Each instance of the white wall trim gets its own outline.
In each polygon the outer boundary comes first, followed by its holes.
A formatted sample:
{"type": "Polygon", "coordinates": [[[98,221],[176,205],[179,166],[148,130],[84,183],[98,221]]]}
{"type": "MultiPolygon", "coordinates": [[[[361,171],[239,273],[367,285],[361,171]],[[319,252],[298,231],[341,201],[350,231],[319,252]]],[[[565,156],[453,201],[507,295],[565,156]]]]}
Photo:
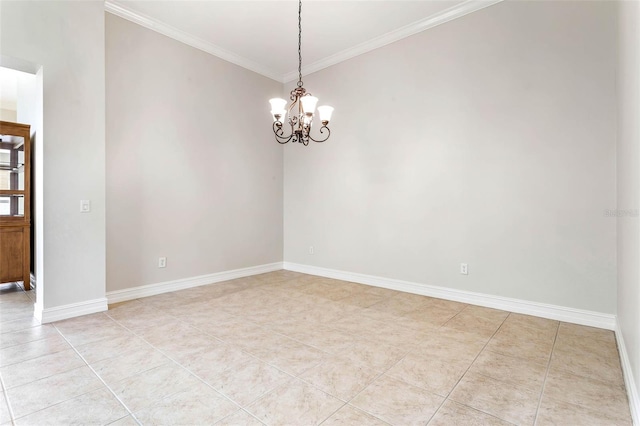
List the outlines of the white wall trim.
{"type": "Polygon", "coordinates": [[[281,82],[282,76],[278,73],[258,63],[229,51],[195,36],[166,24],[148,16],[134,11],[112,0],[105,0],[105,11],[118,16],[195,48],[215,56],[226,61],[242,67],[277,81],[281,82]]]}
{"type": "Polygon", "coordinates": [[[623,336],[622,330],[620,328],[618,321],[615,328],[615,333],[618,345],[620,356],[623,375],[631,412],[632,421],[634,425],[640,425],[640,398],[634,377],[623,336]]]}
{"type": "Polygon", "coordinates": [[[348,281],[422,295],[477,305],[519,313],[611,330],[615,329],[615,315],[529,301],[460,290],[387,278],[330,269],[288,262],[284,262],[284,269],[293,271],[348,281]]]}
{"type": "Polygon", "coordinates": [[[147,297],[169,292],[230,280],[284,269],[281,261],[276,263],[266,264],[250,267],[226,271],[176,280],[140,286],[127,289],[107,292],[107,299],[109,304],[112,304],[144,297],[147,297]]]}
{"type": "MultiPolygon", "coordinates": [[[[277,81],[284,83],[294,80],[298,77],[297,71],[293,71],[283,74],[249,59],[224,49],[216,45],[143,14],[135,11],[119,3],[115,0],[105,0],[105,11],[157,32],[222,59],[277,81]]],[[[436,26],[442,24],[503,1],[504,0],[468,0],[459,4],[360,44],[324,58],[304,67],[303,74],[312,73],[368,52],[436,26]]]]}
{"type": "MultiPolygon", "coordinates": [[[[337,53],[329,56],[303,67],[302,74],[310,74],[384,46],[450,21],[495,4],[503,0],[468,0],[465,2],[454,6],[412,23],[337,53]]],[[[291,71],[282,78],[284,83],[292,81],[298,78],[298,71],[291,71]]]]}
{"type": "Polygon", "coordinates": [[[44,308],[36,303],[34,306],[34,315],[39,322],[43,324],[80,316],[105,311],[107,310],[107,298],[100,298],[71,304],[50,308],[44,308]]]}

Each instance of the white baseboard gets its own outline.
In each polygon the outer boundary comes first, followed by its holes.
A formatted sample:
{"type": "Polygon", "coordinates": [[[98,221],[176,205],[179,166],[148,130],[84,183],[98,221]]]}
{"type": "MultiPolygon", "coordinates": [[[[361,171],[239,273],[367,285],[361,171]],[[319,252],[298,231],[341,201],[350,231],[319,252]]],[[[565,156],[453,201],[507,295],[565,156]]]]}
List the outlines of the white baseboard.
{"type": "Polygon", "coordinates": [[[43,308],[43,306],[37,303],[34,306],[34,315],[39,322],[43,324],[84,315],[105,311],[107,310],[107,298],[101,298],[50,308],[43,308]]]}
{"type": "Polygon", "coordinates": [[[638,388],[636,384],[624,340],[623,335],[618,323],[616,325],[615,332],[619,350],[623,374],[629,402],[633,425],[640,426],[640,396],[638,393],[638,388]]]}
{"type": "Polygon", "coordinates": [[[562,321],[601,328],[611,330],[615,329],[616,320],[615,315],[583,310],[560,306],[484,294],[436,286],[374,276],[288,262],[284,262],[283,267],[287,270],[315,275],[406,292],[487,307],[562,321]]]}
{"type": "Polygon", "coordinates": [[[109,304],[112,304],[139,298],[152,296],[164,293],[230,280],[280,270],[284,268],[282,262],[267,264],[216,273],[176,280],[140,286],[122,290],[107,292],[106,296],[109,304]]]}

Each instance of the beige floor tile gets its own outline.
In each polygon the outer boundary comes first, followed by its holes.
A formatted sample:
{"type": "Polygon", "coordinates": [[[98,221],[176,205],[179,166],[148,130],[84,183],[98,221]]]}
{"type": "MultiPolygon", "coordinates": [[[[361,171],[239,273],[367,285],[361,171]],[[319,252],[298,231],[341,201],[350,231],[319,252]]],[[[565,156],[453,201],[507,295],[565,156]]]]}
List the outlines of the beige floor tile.
{"type": "Polygon", "coordinates": [[[629,411],[629,407],[625,390],[623,386],[614,385],[596,380],[563,372],[555,369],[551,369],[546,380],[544,390],[544,397],[550,400],[561,401],[579,405],[586,408],[597,407],[604,416],[613,417],[617,417],[621,415],[624,419],[629,411]]]}
{"type": "Polygon", "coordinates": [[[110,387],[118,397],[131,411],[135,412],[152,405],[157,402],[170,395],[197,385],[201,382],[190,374],[180,366],[173,364],[166,364],[149,370],[116,383],[110,386],[110,387]]]}
{"type": "Polygon", "coordinates": [[[321,426],[365,426],[363,425],[372,426],[388,426],[388,423],[381,420],[350,405],[346,405],[339,410],[325,421],[321,426]]]}
{"type": "Polygon", "coordinates": [[[345,355],[357,364],[376,370],[384,371],[392,366],[405,356],[408,350],[372,341],[357,340],[345,355]]]}
{"type": "Polygon", "coordinates": [[[210,348],[205,348],[201,351],[196,353],[191,357],[180,360],[181,365],[188,369],[201,378],[206,381],[216,378],[222,373],[230,369],[236,369],[250,361],[255,359],[255,358],[239,349],[227,344],[221,344],[210,348]]]}
{"type": "Polygon", "coordinates": [[[8,333],[0,333],[0,349],[8,348],[9,347],[43,339],[60,335],[52,325],[45,324],[45,325],[36,326],[23,330],[16,331],[8,333]]]}
{"type": "Polygon", "coordinates": [[[387,289],[387,288],[372,286],[365,286],[368,288],[359,287],[358,290],[364,293],[373,294],[379,296],[387,297],[391,297],[396,296],[398,292],[394,290],[387,289]]]}
{"type": "Polygon", "coordinates": [[[9,409],[5,396],[4,392],[0,392],[0,425],[4,425],[6,423],[10,423],[11,421],[11,416],[9,410],[9,409]]]}
{"type": "Polygon", "coordinates": [[[22,417],[34,412],[94,390],[104,387],[103,383],[99,379],[88,367],[84,366],[62,373],[58,374],[24,385],[8,389],[6,393],[16,418],[22,417]]]}
{"type": "Polygon", "coordinates": [[[607,358],[594,354],[577,350],[565,351],[554,349],[551,361],[551,367],[558,370],[562,370],[569,373],[582,376],[587,377],[617,385],[623,386],[624,384],[620,362],[618,358],[607,358]]]}
{"type": "Polygon", "coordinates": [[[532,326],[525,321],[508,321],[508,318],[507,318],[496,335],[499,337],[506,336],[518,336],[538,342],[554,342],[556,339],[558,334],[556,328],[550,327],[540,327],[532,326]]]}
{"type": "Polygon", "coordinates": [[[76,354],[75,350],[69,349],[29,360],[0,368],[0,374],[7,389],[29,383],[85,365],[81,358],[76,354]]]}
{"type": "Polygon", "coordinates": [[[340,300],[339,303],[348,305],[355,306],[362,308],[366,308],[386,300],[386,297],[373,294],[352,294],[340,300]]]}
{"type": "Polygon", "coordinates": [[[351,314],[356,320],[363,321],[370,320],[370,322],[366,328],[361,328],[364,330],[371,331],[375,331],[379,324],[392,323],[398,319],[403,317],[399,315],[370,307],[357,312],[351,314]]]}
{"type": "Polygon", "coordinates": [[[603,426],[632,426],[631,416],[626,413],[614,417],[610,416],[595,407],[589,407],[589,408],[543,397],[538,413],[536,425],[540,426],[555,425],[580,425],[603,426]]]}
{"type": "Polygon", "coordinates": [[[467,373],[449,396],[451,400],[479,410],[515,424],[533,424],[539,400],[539,392],[533,392],[526,388],[513,385],[484,376],[471,373],[467,373]]]}
{"type": "MultiPolygon", "coordinates": [[[[23,312],[28,317],[15,319],[16,318],[10,318],[9,320],[0,322],[0,334],[9,333],[22,330],[26,331],[26,329],[34,327],[40,326],[40,324],[36,318],[32,314],[32,309],[30,308],[29,312],[23,312]]],[[[4,297],[0,295],[0,300],[4,297]]]]}
{"type": "Polygon", "coordinates": [[[106,318],[103,323],[96,325],[87,324],[79,326],[75,325],[71,327],[60,325],[56,322],[56,327],[67,340],[73,345],[80,345],[106,339],[113,339],[119,337],[127,337],[132,336],[132,333],[115,322],[105,317],[106,318]]]}
{"type": "Polygon", "coordinates": [[[484,339],[493,336],[501,325],[504,320],[503,318],[487,318],[487,317],[474,314],[473,311],[465,312],[465,308],[453,318],[444,324],[443,328],[461,331],[473,334],[484,339]]]}
{"type": "Polygon", "coordinates": [[[99,425],[108,424],[127,415],[127,411],[109,391],[105,389],[101,389],[83,395],[62,403],[50,407],[21,418],[16,421],[16,425],[36,425],[40,426],[49,425],[55,426],[64,425],[99,425]],[[91,406],[91,410],[86,408],[91,406]]]}
{"type": "Polygon", "coordinates": [[[215,424],[217,426],[263,426],[264,424],[247,412],[243,410],[240,410],[235,413],[227,417],[215,424]]]}
{"type": "Polygon", "coordinates": [[[443,340],[462,343],[469,346],[469,347],[482,349],[490,339],[489,337],[483,337],[469,331],[452,329],[450,328],[441,327],[429,334],[432,335],[426,340],[427,344],[430,340],[443,341],[443,340]]]}
{"type": "Polygon", "coordinates": [[[286,318],[275,320],[266,327],[269,331],[281,334],[299,341],[299,337],[310,335],[315,331],[317,327],[325,327],[321,323],[308,321],[294,314],[292,314],[286,318]]]}
{"type": "Polygon", "coordinates": [[[224,344],[217,339],[208,335],[200,333],[195,335],[177,336],[173,339],[160,342],[155,344],[154,347],[159,350],[172,359],[181,364],[186,364],[200,354],[206,351],[217,347],[224,344]]]}
{"type": "Polygon", "coordinates": [[[524,326],[543,330],[547,330],[555,334],[557,332],[559,325],[559,321],[527,315],[515,313],[510,313],[505,321],[505,325],[511,325],[524,326]]]}
{"type": "Polygon", "coordinates": [[[94,370],[108,385],[112,385],[117,382],[140,373],[171,362],[171,360],[165,356],[159,351],[148,345],[136,348],[115,357],[110,358],[91,364],[91,366],[94,370]]]}
{"type": "Polygon", "coordinates": [[[541,362],[548,362],[550,358],[551,353],[554,343],[554,334],[547,331],[524,326],[510,324],[508,325],[503,325],[493,337],[487,345],[487,349],[495,352],[520,358],[532,359],[541,362]]]}
{"type": "Polygon", "coordinates": [[[390,376],[444,397],[448,395],[458,382],[465,372],[468,366],[464,365],[448,363],[431,358],[421,356],[411,353],[386,372],[386,375],[390,376]]]}
{"type": "MultiPolygon", "coordinates": [[[[364,310],[362,315],[350,314],[335,322],[327,325],[333,328],[348,334],[353,334],[357,335],[366,332],[376,332],[380,327],[384,323],[376,319],[373,319],[368,316],[371,312],[368,310],[364,310]]],[[[380,311],[372,311],[377,315],[380,311]]]]}
{"type": "Polygon", "coordinates": [[[265,329],[255,335],[254,335],[252,339],[241,339],[243,340],[230,339],[229,341],[255,356],[260,357],[264,357],[278,350],[279,348],[296,342],[288,337],[281,334],[265,329]]]}
{"type": "Polygon", "coordinates": [[[223,341],[230,343],[239,344],[246,342],[251,342],[254,338],[258,338],[266,333],[268,330],[254,323],[238,318],[231,321],[227,322],[215,328],[208,330],[208,333],[223,341]]]}
{"type": "Polygon", "coordinates": [[[139,423],[135,420],[133,416],[129,415],[108,424],[108,426],[139,426],[139,423]]]}
{"type": "Polygon", "coordinates": [[[298,325],[290,324],[279,324],[274,326],[273,329],[295,340],[323,351],[334,354],[339,354],[344,352],[354,345],[354,336],[321,324],[314,324],[292,321],[298,325]]]}
{"type": "MultiPolygon", "coordinates": [[[[227,313],[214,309],[212,310],[208,305],[209,311],[200,312],[196,311],[188,311],[176,314],[176,318],[180,321],[192,326],[202,332],[215,336],[215,330],[226,329],[244,320],[243,319],[227,313]]],[[[206,305],[204,302],[202,305],[206,305]]]]}
{"type": "Polygon", "coordinates": [[[448,399],[438,411],[428,424],[430,426],[448,426],[452,425],[461,426],[510,426],[510,423],[493,416],[463,405],[457,403],[448,399]]]}
{"type": "MultiPolygon", "coordinates": [[[[96,313],[55,322],[53,325],[65,336],[77,333],[87,332],[92,329],[99,330],[103,328],[108,328],[116,324],[110,316],[105,312],[96,313]]],[[[76,344],[81,344],[86,342],[73,342],[76,344]]]]}
{"type": "Polygon", "coordinates": [[[206,380],[208,384],[241,406],[246,406],[268,392],[280,386],[293,378],[292,376],[269,365],[261,361],[254,359],[241,366],[228,370],[222,373],[217,377],[206,380]]]}
{"type": "Polygon", "coordinates": [[[438,333],[432,333],[426,337],[423,341],[417,343],[410,352],[420,356],[445,362],[468,366],[474,361],[485,345],[485,342],[480,340],[471,340],[467,341],[457,340],[448,337],[446,333],[442,334],[438,333]]]}
{"type": "Polygon", "coordinates": [[[399,295],[394,297],[386,299],[380,302],[370,306],[371,310],[381,311],[392,315],[401,316],[420,307],[425,302],[422,296],[408,297],[403,297],[399,295]]]}
{"type": "Polygon", "coordinates": [[[427,339],[431,331],[433,331],[433,327],[424,328],[420,329],[416,327],[405,326],[400,323],[407,322],[405,318],[399,317],[392,322],[381,323],[379,328],[373,332],[360,333],[360,337],[398,347],[405,348],[410,348],[427,339]]]}
{"type": "Polygon", "coordinates": [[[392,425],[425,425],[445,399],[426,390],[387,376],[382,376],[370,385],[350,402],[350,404],[392,425]]]}
{"type": "Polygon", "coordinates": [[[157,345],[168,340],[172,341],[176,339],[187,340],[192,336],[196,336],[203,335],[203,332],[185,323],[174,321],[173,323],[165,326],[159,327],[154,326],[142,329],[135,334],[141,338],[153,345],[157,345]]]}
{"type": "Polygon", "coordinates": [[[342,406],[343,402],[312,386],[297,379],[292,379],[292,381],[270,392],[246,408],[251,413],[264,423],[268,425],[290,425],[293,419],[298,425],[317,425],[321,423],[342,406]]]}
{"type": "Polygon", "coordinates": [[[95,342],[75,346],[75,348],[82,357],[90,364],[105,360],[139,348],[149,346],[144,340],[133,335],[125,336],[102,340],[95,342]]]}
{"type": "Polygon", "coordinates": [[[536,392],[541,392],[547,369],[547,365],[541,362],[513,357],[486,350],[479,355],[470,368],[469,371],[511,384],[524,387],[536,392]]]}
{"type": "Polygon", "coordinates": [[[268,354],[261,354],[259,358],[275,367],[292,375],[297,376],[314,367],[321,363],[328,355],[320,350],[298,342],[291,341],[286,344],[278,347],[268,354]]]}
{"type": "Polygon", "coordinates": [[[403,317],[424,325],[424,327],[430,326],[432,328],[440,327],[446,323],[459,313],[458,309],[436,306],[425,306],[405,313],[403,317]]]}
{"type": "Polygon", "coordinates": [[[456,310],[458,312],[462,311],[468,304],[464,303],[431,297],[425,297],[424,303],[426,306],[439,307],[443,308],[456,310]]]}
{"type": "Polygon", "coordinates": [[[380,371],[365,367],[347,358],[332,356],[319,365],[309,370],[300,376],[301,379],[326,392],[347,402],[373,381],[376,377],[380,375],[380,371]]]}
{"type": "Polygon", "coordinates": [[[568,337],[577,337],[584,338],[585,341],[592,340],[597,340],[606,344],[615,344],[615,335],[613,331],[580,325],[561,322],[558,331],[558,338],[561,339],[568,337]]]}
{"type": "Polygon", "coordinates": [[[52,324],[62,332],[69,331],[77,331],[92,327],[99,327],[112,324],[113,320],[108,316],[106,312],[97,313],[76,317],[55,322],[52,324]]]}
{"type": "Polygon", "coordinates": [[[182,425],[213,424],[238,410],[238,407],[223,396],[203,383],[199,383],[186,389],[181,390],[156,402],[152,405],[139,411],[134,412],[135,417],[144,425],[182,425]]]}
{"type": "Polygon", "coordinates": [[[586,354],[591,356],[613,361],[619,361],[619,352],[615,341],[604,341],[585,337],[563,334],[565,335],[558,335],[555,343],[554,350],[571,354],[586,354]]]}
{"type": "Polygon", "coordinates": [[[501,323],[509,316],[509,312],[501,310],[490,308],[473,305],[468,305],[460,312],[467,315],[478,316],[483,317],[490,320],[501,323]]]}
{"type": "Polygon", "coordinates": [[[0,309],[0,324],[3,323],[14,320],[22,320],[28,322],[33,315],[33,307],[31,302],[20,303],[7,305],[3,305],[2,309],[0,309]]]}
{"type": "Polygon", "coordinates": [[[54,335],[54,336],[44,339],[33,341],[23,344],[6,348],[0,350],[0,367],[25,361],[42,356],[51,354],[65,350],[71,349],[71,347],[63,337],[59,335],[54,335]]]}
{"type": "Polygon", "coordinates": [[[139,299],[140,302],[144,304],[148,304],[158,308],[165,308],[173,306],[180,304],[186,299],[182,296],[187,294],[181,291],[173,291],[175,292],[170,292],[147,297],[139,299]]]}
{"type": "Polygon", "coordinates": [[[160,327],[172,325],[176,322],[176,318],[152,306],[141,304],[138,309],[130,311],[107,311],[107,314],[122,326],[134,332],[138,332],[149,327],[160,327]]]}

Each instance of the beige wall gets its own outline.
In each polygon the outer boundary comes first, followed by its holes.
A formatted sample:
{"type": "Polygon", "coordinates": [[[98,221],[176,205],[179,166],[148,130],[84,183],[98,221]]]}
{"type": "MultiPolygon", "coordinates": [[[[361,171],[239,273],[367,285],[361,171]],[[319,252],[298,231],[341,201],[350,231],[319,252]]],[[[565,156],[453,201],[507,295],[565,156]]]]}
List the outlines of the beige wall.
{"type": "Polygon", "coordinates": [[[1,1],[0,6],[0,52],[4,67],[19,63],[32,65],[31,73],[38,71],[38,91],[44,94],[44,104],[39,103],[36,124],[38,136],[35,148],[36,164],[36,188],[41,188],[36,194],[36,237],[43,254],[37,259],[38,295],[37,314],[52,308],[90,301],[104,301],[105,287],[105,124],[104,3],[99,1],[72,2],[56,1],[1,1]],[[92,200],[92,212],[88,214],[79,213],[79,201],[83,199],[92,200]]]}
{"type": "Polygon", "coordinates": [[[333,137],[321,146],[286,146],[284,203],[285,261],[607,313],[616,312],[616,220],[604,216],[605,209],[615,209],[615,4],[603,2],[503,2],[305,77],[305,87],[336,110],[332,124],[333,137]],[[459,263],[469,263],[469,276],[459,275],[459,263]],[[310,256],[308,246],[314,246],[315,254],[310,256]]]}
{"type": "Polygon", "coordinates": [[[640,403],[637,399],[640,393],[640,230],[638,212],[640,205],[640,27],[640,3],[628,1],[619,2],[618,87],[618,133],[617,156],[617,189],[619,216],[617,221],[618,241],[617,249],[618,259],[618,321],[624,340],[636,387],[636,421],[640,421],[640,403]]]}
{"type": "Polygon", "coordinates": [[[283,85],[107,13],[106,17],[107,99],[107,290],[111,291],[282,261],[282,149],[271,138],[267,99],[280,94],[283,85]],[[159,256],[167,256],[167,268],[158,268],[159,256]]]}

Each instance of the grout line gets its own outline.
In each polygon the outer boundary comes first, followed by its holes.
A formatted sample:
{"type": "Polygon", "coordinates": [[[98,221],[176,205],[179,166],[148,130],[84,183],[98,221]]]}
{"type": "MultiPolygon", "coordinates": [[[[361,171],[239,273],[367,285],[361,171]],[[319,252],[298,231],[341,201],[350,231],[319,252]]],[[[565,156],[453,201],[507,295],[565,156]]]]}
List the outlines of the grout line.
{"type": "MultiPolygon", "coordinates": [[[[116,399],[121,404],[138,424],[140,424],[135,417],[133,413],[129,408],[118,396],[111,388],[95,370],[79,352],[76,348],[58,328],[53,322],[54,327],[62,337],[70,345],[73,350],[83,361],[86,365],[93,373],[98,379],[116,399]]],[[[69,399],[69,400],[79,397],[77,396],[69,399]]],[[[86,393],[94,392],[96,390],[93,390],[86,393]]],[[[58,405],[57,403],[53,405],[58,405]]]]}
{"type": "MultiPolygon", "coordinates": [[[[11,425],[15,425],[15,414],[11,405],[8,397],[7,388],[1,374],[0,377],[0,388],[2,391],[4,396],[5,404],[7,407],[9,412],[10,420],[11,425]]],[[[29,318],[33,317],[33,304],[30,305],[31,315],[29,318]]],[[[23,292],[21,293],[26,293],[23,288],[22,289],[18,284],[18,288],[23,292]]],[[[32,327],[27,327],[30,328],[32,327]]],[[[7,348],[2,348],[5,349],[7,348]]]]}
{"type": "Polygon", "coordinates": [[[9,412],[11,425],[12,424],[13,426],[15,419],[15,415],[12,408],[8,398],[6,387],[3,380],[1,374],[0,376],[0,387],[2,390],[5,402],[5,404],[7,407],[9,412]]]}
{"type": "MultiPolygon", "coordinates": [[[[444,398],[442,402],[438,408],[429,420],[429,423],[440,410],[446,401],[450,400],[450,397],[451,394],[459,384],[469,371],[478,358],[483,352],[485,350],[489,343],[502,327],[507,319],[511,315],[510,311],[505,317],[500,324],[493,333],[487,340],[483,346],[464,372],[456,382],[455,384],[444,398]]],[[[461,311],[440,327],[441,328],[445,327],[448,322],[450,321],[467,308],[465,306],[461,311]]],[[[500,418],[492,414],[486,413],[483,411],[473,407],[468,407],[476,410],[494,417],[500,418]]],[[[454,402],[462,405],[466,405],[451,399],[454,402]]]]}
{"type": "MultiPolygon", "coordinates": [[[[167,353],[150,342],[141,335],[117,321],[115,318],[110,318],[119,325],[137,337],[141,339],[155,350],[156,350],[176,365],[186,371],[189,375],[213,390],[241,410],[246,412],[253,417],[255,417],[243,407],[225,394],[216,389],[193,372],[188,368],[183,365],[167,353]]],[[[164,396],[159,400],[163,400],[177,394],[182,391],[177,391],[164,396]]],[[[176,322],[185,323],[173,314],[166,314],[175,318],[176,322]]],[[[158,367],[154,367],[150,369],[140,372],[136,372],[132,377],[151,370],[158,367]]],[[[222,343],[227,344],[227,343],[215,337],[203,332],[205,334],[218,340],[222,343]]],[[[258,358],[242,350],[240,351],[246,354],[257,360],[258,358]]],[[[256,401],[264,395],[260,396],[251,402],[252,403],[256,401]]],[[[156,310],[161,311],[161,309],[152,306],[156,310]]],[[[130,411],[132,416],[136,416],[125,406],[130,411]]],[[[225,370],[223,371],[231,370],[231,367],[225,370]]],[[[112,389],[107,385],[110,391],[112,389]]],[[[218,421],[218,422],[224,420],[224,418],[218,421]]],[[[235,414],[233,412],[230,416],[235,414]]]]}
{"type": "Polygon", "coordinates": [[[536,408],[536,413],[534,419],[534,425],[536,425],[538,420],[539,410],[541,406],[547,379],[549,373],[551,361],[553,357],[554,352],[557,341],[560,326],[561,322],[558,322],[556,329],[556,333],[555,334],[551,352],[549,358],[547,362],[547,366],[544,377],[543,381],[543,385],[540,394],[538,404],[536,408]]]}

